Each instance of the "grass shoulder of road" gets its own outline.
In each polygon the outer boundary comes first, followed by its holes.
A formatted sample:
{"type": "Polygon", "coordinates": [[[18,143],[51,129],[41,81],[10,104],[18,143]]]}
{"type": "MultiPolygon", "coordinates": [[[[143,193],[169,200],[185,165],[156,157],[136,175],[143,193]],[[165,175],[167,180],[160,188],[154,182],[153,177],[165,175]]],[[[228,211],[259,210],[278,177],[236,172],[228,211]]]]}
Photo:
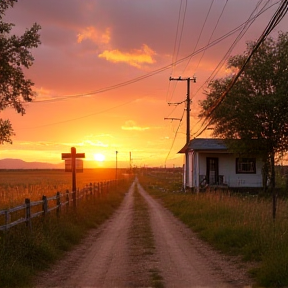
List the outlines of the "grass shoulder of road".
{"type": "Polygon", "coordinates": [[[32,221],[32,228],[30,231],[25,225],[19,225],[12,228],[4,233],[0,234],[0,287],[31,287],[33,278],[38,272],[47,268],[64,255],[64,252],[70,250],[74,245],[78,244],[90,229],[98,227],[102,223],[111,216],[114,211],[118,208],[131,184],[132,179],[121,182],[115,189],[112,189],[106,194],[96,198],[80,202],[76,210],[73,207],[64,213],[60,213],[60,217],[55,216],[52,211],[48,217],[42,218],[34,218],[32,221]]]}
{"type": "Polygon", "coordinates": [[[163,280],[160,272],[157,267],[157,262],[155,258],[155,247],[154,238],[152,230],[151,225],[148,208],[148,205],[145,200],[138,191],[137,185],[135,185],[134,195],[133,216],[132,225],[130,229],[129,238],[130,243],[129,248],[129,255],[132,262],[132,271],[131,280],[128,282],[134,287],[151,287],[160,288],[164,287],[163,280]]]}
{"type": "Polygon", "coordinates": [[[275,222],[272,218],[272,205],[270,200],[250,195],[236,195],[221,191],[200,193],[183,193],[181,182],[181,173],[164,172],[159,174],[159,172],[147,173],[143,175],[139,175],[139,181],[146,191],[155,197],[161,200],[164,206],[170,210],[177,217],[194,231],[201,238],[220,251],[228,255],[241,256],[243,262],[248,267],[254,266],[249,271],[251,275],[261,287],[288,287],[288,205],[287,200],[278,201],[278,214],[275,222]]]}

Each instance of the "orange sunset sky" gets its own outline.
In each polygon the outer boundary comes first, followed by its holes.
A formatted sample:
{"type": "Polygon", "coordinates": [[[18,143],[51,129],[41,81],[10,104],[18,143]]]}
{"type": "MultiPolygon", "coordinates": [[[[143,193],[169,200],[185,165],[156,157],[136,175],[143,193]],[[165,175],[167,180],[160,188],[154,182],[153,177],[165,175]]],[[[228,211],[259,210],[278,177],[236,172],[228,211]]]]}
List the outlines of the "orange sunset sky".
{"type": "MultiPolygon", "coordinates": [[[[61,163],[61,153],[68,152],[73,145],[78,151],[85,154],[91,165],[98,165],[94,158],[95,153],[106,156],[103,164],[115,161],[115,151],[118,151],[118,160],[122,167],[129,167],[131,153],[133,166],[183,166],[183,154],[176,154],[186,143],[186,128],[185,103],[170,107],[168,103],[183,102],[186,97],[186,82],[169,81],[169,77],[197,77],[197,83],[191,83],[191,138],[195,137],[201,124],[198,120],[199,104],[208,80],[231,74],[225,67],[227,55],[242,54],[245,50],[247,41],[258,39],[278,7],[281,1],[231,0],[82,0],[20,0],[6,14],[4,21],[16,23],[12,33],[20,35],[35,22],[41,25],[41,45],[33,51],[34,65],[24,74],[35,83],[34,89],[37,94],[35,101],[26,105],[26,114],[22,116],[8,109],[0,113],[3,119],[10,119],[16,134],[13,138],[13,145],[7,144],[1,146],[0,159],[10,158],[53,163],[61,163]],[[182,120],[164,120],[164,118],[183,118],[182,120]]],[[[279,31],[287,32],[287,15],[269,36],[276,37],[279,31]]],[[[209,137],[211,131],[205,131],[200,137],[209,137]]]]}

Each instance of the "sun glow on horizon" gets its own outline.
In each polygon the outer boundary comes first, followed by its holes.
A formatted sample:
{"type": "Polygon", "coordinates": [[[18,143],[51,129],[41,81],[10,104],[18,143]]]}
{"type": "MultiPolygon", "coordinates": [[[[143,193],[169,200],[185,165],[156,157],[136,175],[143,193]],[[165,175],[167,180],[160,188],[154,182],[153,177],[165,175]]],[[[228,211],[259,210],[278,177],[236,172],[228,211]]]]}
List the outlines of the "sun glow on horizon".
{"type": "Polygon", "coordinates": [[[104,155],[100,153],[96,153],[95,155],[94,153],[94,160],[101,162],[103,162],[105,160],[105,156],[104,155]]]}

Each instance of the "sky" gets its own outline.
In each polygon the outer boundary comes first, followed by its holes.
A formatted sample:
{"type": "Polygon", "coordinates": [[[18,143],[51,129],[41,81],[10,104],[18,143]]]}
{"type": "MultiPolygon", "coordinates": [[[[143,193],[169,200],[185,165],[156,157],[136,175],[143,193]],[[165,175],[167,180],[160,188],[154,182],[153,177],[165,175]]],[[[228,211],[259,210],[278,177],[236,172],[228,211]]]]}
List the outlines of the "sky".
{"type": "MultiPolygon", "coordinates": [[[[169,81],[169,77],[186,79],[196,77],[196,83],[190,81],[191,110],[190,115],[191,137],[212,137],[209,129],[198,135],[202,121],[198,117],[200,109],[199,102],[205,98],[204,92],[210,80],[227,76],[232,72],[226,68],[227,57],[245,53],[247,41],[257,41],[278,7],[281,1],[231,0],[66,0],[19,0],[13,7],[6,11],[4,21],[14,23],[13,34],[21,35],[36,22],[41,26],[41,45],[31,51],[35,59],[33,66],[24,70],[25,76],[34,82],[33,90],[38,94],[32,103],[25,103],[26,114],[22,116],[10,108],[2,111],[0,117],[11,121],[16,135],[12,138],[13,144],[5,144],[0,147],[0,159],[10,158],[53,163],[62,163],[61,153],[68,153],[73,146],[80,153],[85,153],[88,166],[99,167],[114,166],[116,159],[121,167],[181,167],[185,157],[177,152],[186,144],[186,121],[185,100],[187,96],[187,81],[169,81]],[[95,157],[100,154],[102,159],[95,157]]],[[[288,15],[281,22],[269,36],[276,38],[279,31],[287,32],[288,15]]]]}

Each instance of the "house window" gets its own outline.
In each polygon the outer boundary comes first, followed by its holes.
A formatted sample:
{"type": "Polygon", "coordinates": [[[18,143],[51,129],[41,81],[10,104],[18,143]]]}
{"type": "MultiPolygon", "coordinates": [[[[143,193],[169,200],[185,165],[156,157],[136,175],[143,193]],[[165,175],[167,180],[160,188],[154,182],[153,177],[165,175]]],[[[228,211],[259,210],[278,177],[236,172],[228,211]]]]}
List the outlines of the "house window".
{"type": "Polygon", "coordinates": [[[256,159],[254,158],[236,158],[236,173],[239,174],[243,174],[256,173],[256,159]]]}

